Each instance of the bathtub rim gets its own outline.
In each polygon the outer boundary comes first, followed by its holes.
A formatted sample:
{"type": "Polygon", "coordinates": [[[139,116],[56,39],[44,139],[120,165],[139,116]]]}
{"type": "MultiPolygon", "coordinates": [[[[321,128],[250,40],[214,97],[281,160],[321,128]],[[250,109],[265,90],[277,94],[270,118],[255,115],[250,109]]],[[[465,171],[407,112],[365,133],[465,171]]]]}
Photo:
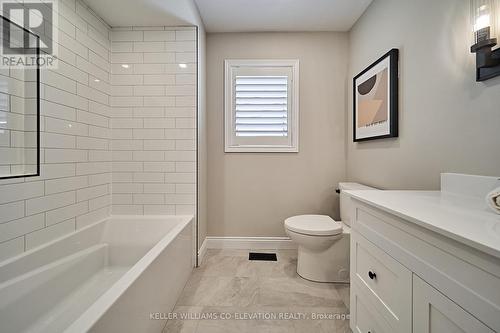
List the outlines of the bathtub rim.
{"type": "Polygon", "coordinates": [[[38,251],[42,249],[46,248],[63,240],[69,238],[73,236],[77,233],[90,229],[104,222],[114,218],[127,219],[141,218],[142,219],[153,219],[173,217],[178,218],[190,218],[190,221],[194,219],[194,215],[185,214],[183,215],[111,215],[77,229],[71,232],[61,236],[55,238],[49,241],[6,259],[0,261],[0,268],[38,251]]]}

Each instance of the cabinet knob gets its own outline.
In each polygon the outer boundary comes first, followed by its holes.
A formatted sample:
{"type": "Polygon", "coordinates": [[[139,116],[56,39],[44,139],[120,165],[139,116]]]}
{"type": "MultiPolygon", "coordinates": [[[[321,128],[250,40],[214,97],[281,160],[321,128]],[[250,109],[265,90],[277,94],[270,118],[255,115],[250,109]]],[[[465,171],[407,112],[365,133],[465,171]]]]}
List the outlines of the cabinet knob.
{"type": "Polygon", "coordinates": [[[369,271],[368,274],[369,278],[373,280],[376,279],[377,276],[376,273],[375,273],[371,271],[369,271]]]}

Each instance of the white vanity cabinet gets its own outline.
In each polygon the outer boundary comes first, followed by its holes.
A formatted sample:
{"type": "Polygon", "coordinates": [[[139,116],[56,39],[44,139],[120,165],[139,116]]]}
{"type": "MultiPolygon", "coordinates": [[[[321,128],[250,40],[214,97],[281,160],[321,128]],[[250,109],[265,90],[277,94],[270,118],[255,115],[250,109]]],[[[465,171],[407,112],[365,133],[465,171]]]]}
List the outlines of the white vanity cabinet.
{"type": "MultiPolygon", "coordinates": [[[[352,200],[353,218],[351,238],[351,328],[354,333],[453,333],[457,332],[476,333],[500,332],[500,257],[496,252],[456,236],[442,232],[441,227],[416,223],[419,219],[402,214],[398,207],[391,207],[391,203],[401,203],[397,193],[371,193],[358,191],[353,193],[352,200]]],[[[421,208],[426,209],[426,204],[433,205],[436,198],[430,197],[424,200],[421,208]]],[[[448,218],[449,210],[443,209],[437,218],[448,218]]],[[[470,228],[479,227],[470,213],[470,228]]],[[[477,234],[477,230],[471,229],[470,234],[477,234]]],[[[500,249],[500,236],[497,243],[500,249]]]]}

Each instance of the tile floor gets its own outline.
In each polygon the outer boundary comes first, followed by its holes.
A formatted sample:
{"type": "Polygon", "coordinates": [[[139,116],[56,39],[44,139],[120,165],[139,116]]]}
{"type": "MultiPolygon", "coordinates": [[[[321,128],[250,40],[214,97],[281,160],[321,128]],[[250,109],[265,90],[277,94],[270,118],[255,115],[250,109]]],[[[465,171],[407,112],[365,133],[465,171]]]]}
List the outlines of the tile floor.
{"type": "Polygon", "coordinates": [[[323,332],[340,333],[349,333],[348,320],[335,318],[336,315],[348,314],[349,286],[310,282],[299,277],[296,272],[297,255],[295,250],[277,250],[278,262],[248,261],[248,250],[209,250],[200,267],[194,270],[179,299],[174,310],[179,319],[169,320],[163,331],[168,333],[255,332],[319,333],[323,332]],[[317,315],[327,315],[331,318],[317,319],[317,315]],[[188,320],[179,318],[181,316],[190,316],[188,320]],[[296,319],[289,319],[292,315],[296,319]]]}

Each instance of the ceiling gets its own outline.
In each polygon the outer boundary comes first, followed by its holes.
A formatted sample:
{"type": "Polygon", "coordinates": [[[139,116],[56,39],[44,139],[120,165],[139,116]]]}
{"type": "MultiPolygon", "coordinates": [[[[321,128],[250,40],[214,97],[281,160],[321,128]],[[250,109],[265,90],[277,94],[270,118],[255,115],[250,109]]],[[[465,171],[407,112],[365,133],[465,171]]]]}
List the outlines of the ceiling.
{"type": "Polygon", "coordinates": [[[84,0],[91,9],[95,12],[107,23],[112,27],[135,26],[171,26],[196,25],[199,20],[197,10],[193,0],[84,0]]]}
{"type": "Polygon", "coordinates": [[[243,32],[266,31],[348,31],[362,14],[373,0],[195,0],[207,31],[212,32],[243,32]]]}
{"type": "Polygon", "coordinates": [[[348,31],[373,0],[84,0],[88,5],[112,27],[125,26],[161,26],[194,25],[199,24],[198,10],[207,32],[247,32],[270,31],[348,31]]]}

